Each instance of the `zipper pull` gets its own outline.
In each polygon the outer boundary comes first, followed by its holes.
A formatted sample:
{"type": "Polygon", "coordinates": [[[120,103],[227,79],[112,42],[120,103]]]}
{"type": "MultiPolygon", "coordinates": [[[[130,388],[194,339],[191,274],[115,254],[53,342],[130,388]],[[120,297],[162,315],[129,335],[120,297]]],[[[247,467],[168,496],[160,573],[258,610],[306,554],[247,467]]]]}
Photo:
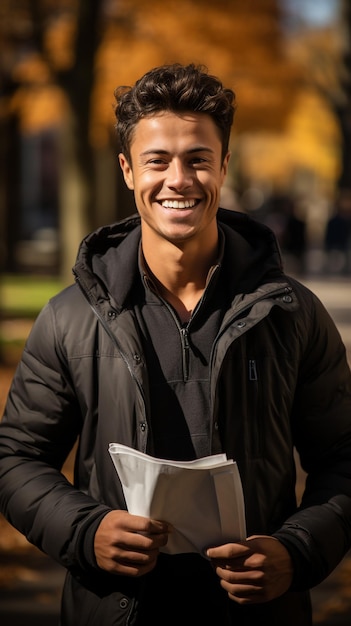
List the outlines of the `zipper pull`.
{"type": "Polygon", "coordinates": [[[188,331],[187,327],[182,327],[181,330],[181,335],[183,343],[183,367],[184,379],[188,381],[189,369],[189,351],[190,345],[189,347],[188,331]]]}
{"type": "Polygon", "coordinates": [[[252,381],[257,381],[258,379],[257,373],[256,360],[249,360],[249,380],[252,381]]]}

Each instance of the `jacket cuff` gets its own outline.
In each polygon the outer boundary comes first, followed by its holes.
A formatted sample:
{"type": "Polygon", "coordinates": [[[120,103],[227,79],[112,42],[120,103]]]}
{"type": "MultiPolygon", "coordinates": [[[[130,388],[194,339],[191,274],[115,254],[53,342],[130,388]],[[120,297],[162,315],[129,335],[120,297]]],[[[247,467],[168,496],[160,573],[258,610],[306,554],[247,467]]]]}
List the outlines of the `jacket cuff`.
{"type": "Polygon", "coordinates": [[[94,546],[94,540],[97,529],[101,522],[101,520],[113,509],[106,509],[97,517],[92,520],[86,528],[82,529],[79,539],[78,558],[79,566],[83,571],[100,569],[96,561],[94,546]]]}
{"type": "Polygon", "coordinates": [[[281,529],[272,535],[282,543],[288,551],[293,563],[293,578],[290,590],[299,592],[308,590],[320,583],[328,573],[326,570],[326,566],[313,539],[307,530],[292,523],[291,528],[285,526],[281,529]]]}

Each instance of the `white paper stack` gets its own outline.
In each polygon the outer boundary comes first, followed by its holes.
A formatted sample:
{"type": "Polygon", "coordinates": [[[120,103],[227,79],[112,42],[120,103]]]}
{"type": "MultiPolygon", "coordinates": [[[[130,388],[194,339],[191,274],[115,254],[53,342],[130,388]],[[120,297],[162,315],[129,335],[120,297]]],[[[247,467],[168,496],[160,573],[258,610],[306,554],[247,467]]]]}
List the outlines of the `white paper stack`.
{"type": "Polygon", "coordinates": [[[133,514],[166,521],[172,525],[175,531],[170,534],[167,545],[161,551],[171,554],[191,552],[197,552],[204,555],[206,548],[246,539],[246,528],[244,502],[241,481],[237,465],[233,460],[228,460],[225,454],[220,454],[186,462],[179,462],[156,458],[118,443],[111,443],[108,449],[122,485],[128,511],[133,514]]]}

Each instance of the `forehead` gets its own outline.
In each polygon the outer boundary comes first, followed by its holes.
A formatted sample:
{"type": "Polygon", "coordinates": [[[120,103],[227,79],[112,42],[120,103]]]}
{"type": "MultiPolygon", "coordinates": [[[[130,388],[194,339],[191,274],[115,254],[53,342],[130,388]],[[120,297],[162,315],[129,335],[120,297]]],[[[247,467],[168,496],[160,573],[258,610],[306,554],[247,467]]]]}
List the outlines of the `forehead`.
{"type": "Polygon", "coordinates": [[[168,111],[164,111],[141,118],[135,127],[131,139],[131,149],[133,145],[147,144],[157,147],[166,142],[181,143],[188,143],[200,141],[206,144],[221,144],[221,136],[218,128],[210,115],[203,113],[190,112],[176,113],[168,111]]]}

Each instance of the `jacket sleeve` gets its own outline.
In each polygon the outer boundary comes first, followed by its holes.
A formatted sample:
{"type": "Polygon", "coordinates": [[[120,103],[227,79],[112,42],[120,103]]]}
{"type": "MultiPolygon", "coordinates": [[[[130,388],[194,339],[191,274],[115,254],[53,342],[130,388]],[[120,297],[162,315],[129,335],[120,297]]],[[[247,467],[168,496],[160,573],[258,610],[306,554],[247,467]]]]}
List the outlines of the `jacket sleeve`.
{"type": "Polygon", "coordinates": [[[80,432],[81,414],[62,349],[56,338],[52,311],[49,303],[38,317],[29,336],[11,386],[3,418],[0,424],[0,510],[12,525],[25,535],[29,541],[67,568],[81,570],[94,563],[93,554],[84,554],[82,548],[85,536],[110,509],[75,488],[60,471],[80,432]]]}
{"type": "Polygon", "coordinates": [[[326,310],[316,297],[307,292],[304,296],[306,319],[306,327],[300,330],[303,347],[298,385],[296,390],[292,424],[295,445],[300,457],[302,467],[306,474],[306,483],[299,510],[287,520],[275,535],[289,550],[294,561],[295,573],[293,588],[299,590],[311,588],[326,578],[339,563],[351,547],[351,380],[345,347],[334,323],[326,310]]]}

